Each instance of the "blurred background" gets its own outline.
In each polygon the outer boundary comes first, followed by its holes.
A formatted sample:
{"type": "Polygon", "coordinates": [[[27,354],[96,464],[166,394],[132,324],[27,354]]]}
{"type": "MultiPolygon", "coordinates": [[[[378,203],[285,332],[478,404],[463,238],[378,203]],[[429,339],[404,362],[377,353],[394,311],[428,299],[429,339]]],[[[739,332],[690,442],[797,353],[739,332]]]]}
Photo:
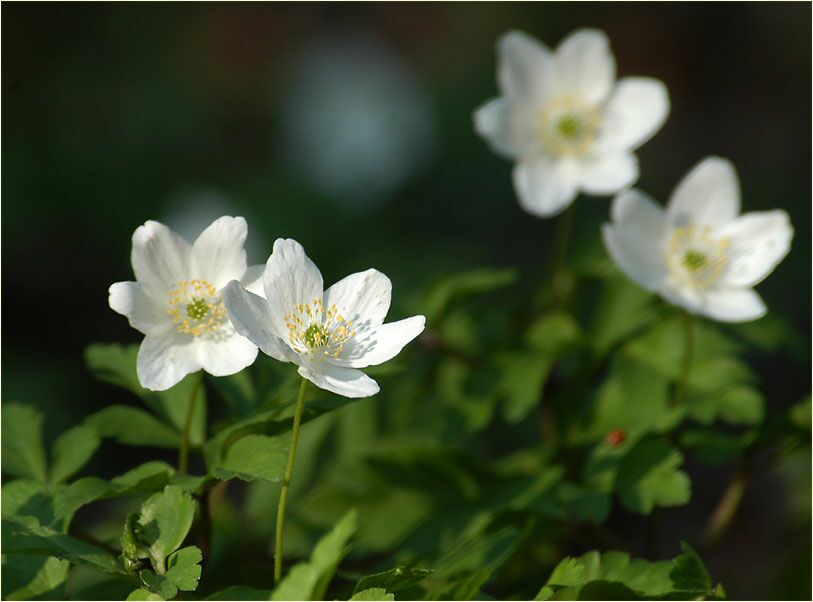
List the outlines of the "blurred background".
{"type": "MultiPolygon", "coordinates": [[[[638,186],[664,203],[678,180],[706,154],[730,157],[740,173],[744,211],[784,208],[797,230],[790,255],[759,288],[771,311],[787,320],[805,343],[801,362],[788,362],[781,349],[751,360],[772,405],[781,410],[810,392],[811,272],[811,6],[806,3],[579,3],[283,4],[78,4],[10,3],[2,6],[2,140],[3,400],[33,404],[45,413],[46,441],[126,394],[94,380],[84,366],[83,349],[92,342],[137,342],[141,336],[107,306],[107,289],[112,282],[133,279],[129,259],[131,232],[148,218],[162,221],[192,238],[216,216],[241,214],[249,220],[249,263],[264,262],[277,236],[300,240],[330,283],[351,272],[375,266],[395,282],[391,320],[404,317],[411,302],[445,274],[476,267],[517,267],[520,291],[542,282],[556,220],[539,220],[522,212],[512,192],[509,163],[494,156],[472,130],[472,112],[496,93],[494,43],[503,32],[517,27],[553,46],[577,26],[599,27],[610,36],[620,76],[645,75],[665,81],[673,105],[666,126],[638,152],[643,171],[638,186]]],[[[714,579],[723,582],[731,598],[779,598],[810,595],[809,457],[790,478],[771,473],[754,480],[730,535],[707,561],[714,579]]],[[[676,539],[700,527],[723,487],[717,474],[698,467],[692,474],[697,498],[687,507],[668,512],[664,529],[676,539]]],[[[598,227],[608,216],[608,199],[583,197],[577,201],[577,229],[570,248],[598,245],[598,227]]],[[[92,468],[108,477],[140,462],[145,450],[115,447],[116,453],[98,455],[92,468]]]]}

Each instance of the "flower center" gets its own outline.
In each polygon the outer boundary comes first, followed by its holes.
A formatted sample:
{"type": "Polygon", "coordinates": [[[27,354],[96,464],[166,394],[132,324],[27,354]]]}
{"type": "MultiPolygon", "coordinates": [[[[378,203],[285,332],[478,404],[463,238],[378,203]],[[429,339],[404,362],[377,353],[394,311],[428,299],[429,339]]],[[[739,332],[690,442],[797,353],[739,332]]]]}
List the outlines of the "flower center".
{"type": "Polygon", "coordinates": [[[728,238],[717,238],[713,236],[712,228],[707,226],[703,227],[693,225],[685,227],[674,229],[667,248],[667,260],[670,273],[674,280],[682,285],[698,289],[706,289],[715,284],[724,271],[728,262],[727,253],[730,242],[728,238]]]}
{"type": "Polygon", "coordinates": [[[351,322],[339,314],[335,304],[325,309],[321,298],[316,298],[312,303],[296,304],[290,312],[284,316],[285,323],[289,333],[289,343],[296,352],[305,355],[311,355],[311,361],[322,361],[327,357],[338,358],[343,350],[347,342],[355,336],[356,332],[351,329],[351,322]]]}
{"type": "Polygon", "coordinates": [[[583,102],[573,97],[559,97],[546,105],[537,115],[538,134],[545,149],[550,153],[556,156],[580,156],[586,154],[598,138],[600,123],[600,114],[597,107],[583,102]]]}
{"type": "Polygon", "coordinates": [[[175,287],[169,294],[169,302],[170,308],[168,312],[176,326],[177,332],[183,334],[190,334],[196,337],[204,334],[218,331],[226,317],[225,307],[215,287],[206,280],[193,279],[176,283],[175,287]]]}

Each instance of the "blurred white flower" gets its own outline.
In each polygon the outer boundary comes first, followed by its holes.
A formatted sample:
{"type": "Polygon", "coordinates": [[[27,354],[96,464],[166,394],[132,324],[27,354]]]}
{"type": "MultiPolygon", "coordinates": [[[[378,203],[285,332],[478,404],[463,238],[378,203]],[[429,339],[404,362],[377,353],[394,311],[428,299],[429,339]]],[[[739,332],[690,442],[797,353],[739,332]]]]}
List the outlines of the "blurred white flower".
{"type": "Polygon", "coordinates": [[[285,155],[293,169],[314,189],[343,203],[370,204],[383,201],[423,167],[432,154],[435,143],[433,115],[425,92],[406,64],[386,46],[373,37],[354,32],[349,34],[322,39],[304,50],[294,69],[281,111],[285,155]]]}
{"type": "Polygon", "coordinates": [[[637,181],[639,173],[637,157],[632,152],[650,138],[664,123],[670,106],[667,88],[657,79],[630,77],[616,81],[615,63],[606,34],[597,30],[581,29],[569,34],[553,52],[532,37],[517,31],[508,32],[498,42],[498,86],[502,95],[488,102],[474,113],[475,128],[496,153],[516,162],[513,172],[514,187],[522,207],[531,214],[542,217],[552,216],[569,207],[580,190],[596,196],[615,193],[637,181]]]}
{"type": "Polygon", "coordinates": [[[788,253],[793,232],[787,213],[782,210],[749,213],[740,216],[740,193],[737,175],[730,161],[710,156],[697,165],[677,186],[665,211],[641,191],[633,189],[623,192],[613,200],[612,223],[603,225],[603,235],[606,246],[615,262],[633,281],[691,312],[726,322],[750,321],[763,316],[767,310],[761,298],[752,288],[764,279],[788,253]]]}
{"type": "Polygon", "coordinates": [[[349,275],[324,291],[322,275],[316,266],[306,255],[301,245],[294,240],[278,239],[268,260],[263,278],[265,299],[244,289],[239,282],[230,282],[224,289],[223,298],[236,330],[251,340],[266,354],[280,361],[297,364],[299,375],[321,388],[351,398],[372,396],[379,391],[378,384],[358,369],[385,362],[398,354],[405,345],[424,330],[425,316],[415,316],[387,324],[383,323],[391,301],[391,282],[385,275],[373,269],[349,275]]]}
{"type": "Polygon", "coordinates": [[[148,221],[137,229],[133,235],[131,261],[137,282],[117,282],[109,288],[109,305],[115,311],[127,317],[131,326],[145,335],[138,353],[137,372],[140,385],[151,390],[165,390],[176,384],[188,374],[202,369],[215,376],[224,376],[238,372],[253,362],[257,354],[257,346],[235,332],[221,298],[221,288],[231,280],[238,279],[249,289],[262,295],[262,265],[247,268],[244,244],[247,234],[246,221],[241,217],[223,216],[212,223],[191,243],[159,222],[148,221]]]}

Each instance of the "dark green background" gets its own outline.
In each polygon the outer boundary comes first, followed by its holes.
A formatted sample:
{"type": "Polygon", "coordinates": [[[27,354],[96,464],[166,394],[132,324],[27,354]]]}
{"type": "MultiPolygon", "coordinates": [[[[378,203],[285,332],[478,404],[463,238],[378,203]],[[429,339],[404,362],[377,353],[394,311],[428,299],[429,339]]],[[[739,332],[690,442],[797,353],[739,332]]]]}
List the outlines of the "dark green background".
{"type": "MultiPolygon", "coordinates": [[[[46,412],[46,431],[51,436],[113,401],[111,388],[94,382],[83,366],[82,351],[90,342],[136,342],[140,336],[107,307],[107,288],[113,282],[132,278],[129,258],[131,233],[147,219],[163,219],[171,200],[206,189],[228,198],[235,212],[249,217],[249,240],[266,241],[252,261],[264,261],[276,236],[300,240],[330,283],[350,272],[375,266],[395,282],[393,318],[404,316],[404,303],[443,274],[467,267],[518,266],[523,281],[538,283],[544,272],[555,220],[536,219],[520,211],[510,184],[510,164],[494,156],[472,130],[472,110],[496,93],[494,43],[502,32],[517,27],[553,45],[574,28],[593,25],[609,33],[621,75],[647,75],[663,79],[671,92],[672,110],[664,129],[638,152],[642,167],[640,187],[664,203],[676,182],[703,157],[712,153],[730,158],[740,173],[745,211],[785,208],[797,230],[790,255],[759,289],[771,311],[786,318],[809,345],[811,294],[810,228],[811,220],[811,11],[809,3],[740,4],[592,3],[464,4],[93,4],[3,3],[2,136],[3,400],[32,403],[46,412]],[[307,179],[289,170],[280,112],[291,67],[306,46],[341,31],[373,34],[403,60],[428,95],[435,124],[435,146],[426,150],[424,169],[376,205],[357,207],[314,191],[307,179]]],[[[809,535],[783,523],[788,495],[770,474],[753,484],[734,530],[708,566],[733,597],[783,596],[776,571],[809,535]]],[[[762,357],[757,367],[770,403],[790,405],[810,390],[810,369],[762,357]]],[[[575,245],[598,245],[598,225],[608,217],[607,198],[579,198],[575,245]]],[[[694,476],[697,514],[712,505],[722,486],[701,472],[694,476]]],[[[135,451],[121,450],[96,460],[94,468],[106,474],[138,462],[135,451]]],[[[695,525],[694,511],[669,512],[666,530],[676,538],[695,525]]]]}

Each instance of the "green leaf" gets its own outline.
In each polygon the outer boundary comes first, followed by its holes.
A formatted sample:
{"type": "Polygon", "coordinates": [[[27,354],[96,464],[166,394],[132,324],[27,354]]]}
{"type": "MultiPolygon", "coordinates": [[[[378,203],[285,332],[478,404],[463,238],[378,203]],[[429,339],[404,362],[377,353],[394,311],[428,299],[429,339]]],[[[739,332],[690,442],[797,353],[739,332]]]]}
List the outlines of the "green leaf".
{"type": "Polygon", "coordinates": [[[572,315],[563,312],[547,313],[531,324],[526,332],[525,337],[526,342],[530,348],[551,355],[558,355],[568,348],[578,343],[582,336],[581,328],[576,320],[572,315]]]}
{"type": "Polygon", "coordinates": [[[148,569],[140,572],[139,576],[152,592],[168,600],[176,596],[179,590],[186,591],[193,591],[197,589],[201,573],[200,563],[202,559],[201,551],[196,546],[190,546],[177,551],[170,555],[167,562],[168,569],[164,575],[158,575],[148,569]]]}
{"type": "Polygon", "coordinates": [[[53,495],[53,505],[55,517],[60,518],[71,516],[78,509],[102,496],[109,491],[109,485],[106,481],[93,477],[87,477],[78,480],[66,486],[60,487],[53,495]]]}
{"type": "Polygon", "coordinates": [[[191,496],[178,487],[169,485],[160,493],[155,494],[145,501],[141,508],[139,523],[141,527],[141,536],[148,547],[151,559],[158,573],[163,573],[165,558],[182,544],[191,526],[194,517],[196,505],[191,496]]]}
{"type": "Polygon", "coordinates": [[[599,353],[603,353],[651,321],[657,314],[657,306],[653,306],[651,302],[653,295],[630,282],[626,277],[620,274],[615,274],[606,279],[601,296],[597,304],[597,309],[591,330],[594,347],[599,353]]]}
{"type": "Polygon", "coordinates": [[[414,569],[406,567],[397,567],[387,571],[366,576],[361,578],[357,583],[354,589],[354,594],[367,589],[378,588],[382,588],[388,592],[393,592],[413,586],[423,580],[426,576],[431,575],[435,571],[427,569],[414,569]]]}
{"type": "Polygon", "coordinates": [[[141,493],[151,493],[163,489],[175,471],[169,464],[159,461],[149,461],[110,481],[113,491],[118,495],[127,495],[141,493]]]}
{"type": "Polygon", "coordinates": [[[116,405],[104,409],[86,419],[86,423],[96,429],[102,437],[111,438],[123,445],[146,446],[172,448],[177,448],[181,442],[179,433],[148,413],[140,409],[128,406],[116,405]]]}
{"type": "Polygon", "coordinates": [[[43,483],[25,479],[18,479],[2,485],[2,517],[6,518],[18,515],[35,517],[39,523],[48,525],[55,521],[53,503],[45,494],[43,483]]]}
{"type": "Polygon", "coordinates": [[[754,434],[735,435],[717,430],[695,428],[697,429],[688,429],[680,435],[680,445],[691,452],[692,457],[705,464],[714,466],[723,464],[733,459],[747,447],[754,439],[754,434]]]}
{"type": "Polygon", "coordinates": [[[543,386],[553,365],[555,357],[537,353],[518,352],[504,354],[497,358],[497,364],[501,370],[500,389],[505,398],[504,413],[505,419],[510,423],[516,423],[525,418],[539,403],[543,386]]]}
{"type": "Polygon", "coordinates": [[[381,588],[369,588],[371,589],[366,589],[354,594],[349,600],[352,601],[392,601],[396,598],[391,594],[387,593],[385,589],[381,588]]]}
{"type": "Polygon", "coordinates": [[[711,589],[711,579],[702,561],[694,550],[686,542],[681,542],[681,548],[684,552],[672,561],[672,569],[669,574],[675,589],[683,591],[707,591],[711,589]]]}
{"type": "Polygon", "coordinates": [[[128,601],[161,601],[166,599],[144,588],[140,588],[131,592],[126,599],[128,601]]]}
{"type": "Polygon", "coordinates": [[[650,562],[640,559],[631,559],[628,554],[616,551],[601,553],[593,551],[577,558],[566,558],[559,563],[535,599],[540,600],[632,600],[657,598],[662,599],[702,599],[713,595],[711,581],[701,560],[687,545],[683,544],[684,553],[671,561],[650,562]]]}
{"type": "MultiPolygon", "coordinates": [[[[95,376],[101,380],[124,388],[135,394],[148,406],[178,432],[183,430],[190,398],[200,374],[191,374],[167,391],[156,392],[145,389],[139,384],[136,373],[138,345],[123,346],[114,344],[95,344],[86,348],[85,353],[86,363],[95,376]]],[[[195,446],[203,445],[205,437],[206,413],[205,392],[204,387],[197,387],[196,395],[198,399],[190,430],[190,443],[195,446]]]]}
{"type": "Polygon", "coordinates": [[[57,600],[64,599],[64,586],[70,565],[68,562],[54,558],[36,556],[9,554],[4,554],[2,561],[2,573],[0,581],[3,600],[57,600]]]}
{"type": "Polygon", "coordinates": [[[2,408],[2,471],[9,475],[45,482],[47,473],[45,453],[42,438],[42,416],[39,411],[31,407],[17,404],[5,404],[2,408]]]}
{"type": "Polygon", "coordinates": [[[108,573],[125,574],[124,570],[115,558],[102,549],[49,528],[42,526],[33,517],[17,517],[2,520],[2,549],[4,554],[33,554],[50,556],[108,573]]]}
{"type": "Polygon", "coordinates": [[[246,586],[230,586],[207,597],[206,600],[217,601],[252,601],[269,600],[271,595],[271,590],[258,589],[246,586]]]}
{"type": "Polygon", "coordinates": [[[238,478],[245,481],[263,480],[274,482],[280,482],[284,474],[287,458],[287,449],[290,442],[284,442],[281,437],[269,437],[261,435],[247,435],[236,441],[228,450],[225,457],[221,462],[210,469],[211,474],[216,478],[223,480],[238,478]]]}
{"type": "Polygon", "coordinates": [[[100,440],[95,430],[89,426],[80,425],[62,434],[55,442],[52,449],[52,458],[50,474],[51,483],[62,483],[82,468],[90,459],[100,445],[100,440]]]}
{"type": "Polygon", "coordinates": [[[321,600],[339,564],[348,550],[347,546],[350,538],[355,532],[357,528],[357,511],[351,510],[336,525],[333,530],[321,539],[314,548],[309,561],[295,566],[272,593],[271,600],[321,600]]]}
{"type": "Polygon", "coordinates": [[[509,269],[496,269],[485,268],[469,271],[449,276],[441,280],[430,292],[425,301],[426,313],[434,320],[439,320],[452,301],[459,297],[487,292],[513,284],[517,278],[517,270],[509,269]]]}
{"type": "Polygon", "coordinates": [[[683,458],[680,452],[664,443],[656,440],[642,440],[625,456],[620,465],[616,485],[621,502],[630,511],[648,515],[657,506],[678,506],[688,502],[691,495],[691,484],[688,476],[677,468],[682,464],[683,458]]]}

